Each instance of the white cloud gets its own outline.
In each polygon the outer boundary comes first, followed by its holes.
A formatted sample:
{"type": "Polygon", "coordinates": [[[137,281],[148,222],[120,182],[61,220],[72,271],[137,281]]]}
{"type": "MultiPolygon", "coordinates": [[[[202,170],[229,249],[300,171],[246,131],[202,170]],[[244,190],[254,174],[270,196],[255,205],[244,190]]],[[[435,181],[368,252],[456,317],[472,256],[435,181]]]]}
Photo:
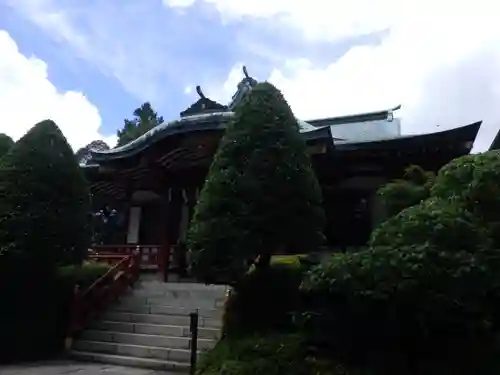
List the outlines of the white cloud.
{"type": "MultiPolygon", "coordinates": [[[[256,0],[252,1],[242,0],[202,0],[206,3],[212,4],[219,12],[226,22],[236,21],[249,17],[266,19],[275,24],[300,30],[306,37],[314,39],[320,38],[335,39],[377,31],[385,29],[391,22],[393,17],[406,1],[398,0],[352,0],[348,2],[337,0],[328,2],[324,0],[293,1],[285,0],[256,0]]],[[[189,7],[196,3],[192,0],[163,0],[164,5],[171,7],[189,7]]]]}
{"type": "Polygon", "coordinates": [[[155,28],[152,34],[151,29],[155,23],[141,20],[141,17],[149,16],[149,5],[144,2],[132,2],[125,4],[121,1],[117,2],[84,2],[85,4],[71,2],[63,3],[57,0],[5,0],[6,4],[22,16],[37,25],[42,31],[55,40],[70,47],[74,54],[98,68],[101,72],[118,80],[127,91],[144,100],[149,100],[160,95],[157,84],[159,75],[163,73],[167,64],[162,50],[158,47],[163,39],[161,28],[155,28]]]}
{"type": "Polygon", "coordinates": [[[196,0],[162,0],[163,4],[168,7],[173,7],[173,8],[177,7],[182,8],[189,7],[195,4],[196,0]]]}
{"type": "MultiPolygon", "coordinates": [[[[402,103],[403,131],[407,133],[422,133],[443,129],[462,125],[479,120],[485,120],[475,145],[475,150],[486,149],[500,126],[500,24],[497,20],[494,2],[483,0],[455,2],[450,0],[354,0],[349,2],[314,0],[303,2],[257,0],[250,2],[241,0],[204,0],[214,4],[227,21],[245,16],[266,20],[271,24],[278,24],[281,31],[299,30],[305,38],[326,43],[338,41],[345,37],[388,29],[389,33],[380,45],[356,46],[339,59],[321,67],[306,58],[292,60],[284,56],[269,76],[255,78],[267,78],[282,90],[297,115],[303,118],[330,116],[387,108],[402,103]]],[[[225,84],[221,84],[218,96],[227,99],[234,89],[241,67],[235,66],[225,84]]]]}
{"type": "MultiPolygon", "coordinates": [[[[305,54],[299,59],[292,59],[270,41],[262,40],[260,47],[267,55],[258,62],[246,61],[251,71],[253,64],[263,66],[270,64],[274,68],[267,78],[282,90],[298,116],[305,118],[339,115],[386,108],[402,103],[403,132],[419,133],[448,128],[483,119],[484,124],[476,143],[476,150],[487,148],[500,124],[500,51],[497,47],[500,41],[500,27],[494,2],[490,0],[363,0],[339,1],[309,0],[305,2],[278,0],[163,0],[164,6],[182,9],[204,2],[218,10],[224,22],[257,20],[260,28],[264,22],[281,38],[298,39],[297,47],[313,41],[309,46],[335,49],[338,45],[364,34],[388,30],[381,44],[354,47],[340,58],[326,63],[310,59],[322,53],[305,54]]],[[[9,5],[53,36],[66,40],[79,55],[120,80],[126,89],[150,100],[156,96],[157,83],[167,70],[170,78],[191,74],[176,56],[173,60],[167,53],[157,54],[168,50],[163,31],[149,16],[152,5],[140,2],[123,9],[121,2],[106,2],[91,6],[64,6],[55,0],[6,0],[9,5]],[[129,29],[141,16],[152,22],[143,24],[131,34],[129,29]],[[128,53],[132,45],[134,54],[128,53]]],[[[241,76],[239,67],[231,71],[226,83],[219,82],[216,90],[207,88],[219,100],[228,100],[241,76]]],[[[240,43],[241,35],[234,33],[232,43],[240,43]]],[[[238,30],[243,33],[253,29],[247,27],[238,30]]]]}
{"type": "Polygon", "coordinates": [[[190,24],[191,20],[186,20],[185,8],[195,2],[190,0],[168,0],[178,11],[167,16],[161,1],[123,1],[119,0],[99,1],[21,0],[2,0],[14,13],[37,26],[39,30],[51,39],[61,44],[62,49],[81,59],[107,76],[117,80],[126,91],[142,101],[150,101],[155,105],[165,101],[170,92],[165,87],[184,86],[187,78],[192,74],[191,57],[196,51],[187,49],[184,40],[189,39],[191,33],[198,34],[203,27],[197,22],[190,24]]]}
{"type": "Polygon", "coordinates": [[[22,136],[36,123],[45,119],[52,119],[57,123],[72,146],[75,150],[95,139],[103,139],[113,145],[116,141],[116,137],[103,137],[99,132],[101,120],[98,110],[82,93],[74,91],[61,92],[50,82],[47,72],[47,63],[35,57],[26,57],[19,51],[16,43],[6,31],[0,30],[0,113],[2,117],[0,124],[0,132],[7,134],[16,140],[22,136]]]}

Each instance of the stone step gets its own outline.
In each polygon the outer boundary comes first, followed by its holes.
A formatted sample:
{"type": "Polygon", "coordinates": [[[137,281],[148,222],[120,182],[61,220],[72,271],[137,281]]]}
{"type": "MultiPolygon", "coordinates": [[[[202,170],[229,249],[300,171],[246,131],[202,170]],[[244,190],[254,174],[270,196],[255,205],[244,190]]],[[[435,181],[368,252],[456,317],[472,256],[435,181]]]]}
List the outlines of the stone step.
{"type": "Polygon", "coordinates": [[[137,285],[137,289],[151,290],[167,292],[174,291],[197,291],[213,293],[226,293],[229,287],[224,285],[208,285],[192,282],[184,282],[166,283],[162,281],[156,280],[140,280],[134,285],[137,285]]]}
{"type": "MultiPolygon", "coordinates": [[[[158,347],[143,346],[139,345],[126,344],[95,341],[78,340],[73,343],[72,349],[83,352],[93,352],[109,354],[129,356],[143,358],[147,358],[184,363],[189,363],[191,352],[187,349],[181,349],[158,347]]],[[[202,352],[198,351],[198,357],[202,352]]]]}
{"type": "Polygon", "coordinates": [[[191,304],[194,302],[201,301],[208,303],[214,301],[224,301],[226,298],[226,292],[191,291],[158,291],[154,289],[149,290],[147,289],[136,289],[124,293],[122,298],[133,297],[152,298],[167,301],[171,301],[170,305],[191,304]]]}
{"type": "Polygon", "coordinates": [[[134,297],[129,297],[125,298],[122,298],[119,303],[112,308],[112,311],[137,313],[144,314],[152,314],[190,316],[189,314],[198,310],[199,316],[208,318],[221,319],[223,313],[223,309],[216,309],[213,302],[207,304],[207,306],[199,306],[187,307],[168,304],[172,301],[161,299],[134,297]]]}
{"type": "MultiPolygon", "coordinates": [[[[190,317],[188,316],[167,315],[161,314],[143,314],[126,312],[108,311],[102,316],[102,320],[118,322],[141,323],[163,325],[186,326],[190,326],[190,317]]],[[[222,320],[203,317],[199,317],[198,326],[202,328],[222,328],[222,320]]]]}
{"type": "MultiPolygon", "coordinates": [[[[189,349],[191,340],[190,338],[186,337],[165,336],[118,332],[113,331],[91,330],[86,330],[82,332],[81,339],[88,341],[98,341],[119,343],[136,345],[168,348],[189,349]]],[[[215,340],[200,338],[198,340],[198,349],[211,349],[215,344],[215,340]]]]}
{"type": "MultiPolygon", "coordinates": [[[[197,296],[218,297],[223,296],[227,294],[227,288],[208,289],[192,288],[176,289],[172,289],[165,286],[159,286],[155,285],[153,286],[139,283],[134,285],[133,291],[142,294],[165,295],[175,295],[180,297],[185,296],[189,297],[192,296],[197,296]]],[[[172,284],[164,283],[167,285],[174,285],[172,284]]]]}
{"type": "Polygon", "coordinates": [[[156,359],[135,357],[100,353],[95,353],[79,351],[75,350],[71,352],[72,357],[83,361],[87,361],[124,366],[146,368],[154,370],[169,371],[183,374],[187,374],[189,370],[189,364],[170,361],[165,361],[156,359]]]}
{"type": "MultiPolygon", "coordinates": [[[[165,325],[153,324],[107,321],[97,321],[91,324],[91,328],[99,330],[106,330],[118,332],[148,334],[181,337],[191,337],[190,328],[187,326],[165,325]]],[[[222,330],[215,328],[208,328],[198,327],[198,337],[217,340],[220,336],[222,330]]]]}

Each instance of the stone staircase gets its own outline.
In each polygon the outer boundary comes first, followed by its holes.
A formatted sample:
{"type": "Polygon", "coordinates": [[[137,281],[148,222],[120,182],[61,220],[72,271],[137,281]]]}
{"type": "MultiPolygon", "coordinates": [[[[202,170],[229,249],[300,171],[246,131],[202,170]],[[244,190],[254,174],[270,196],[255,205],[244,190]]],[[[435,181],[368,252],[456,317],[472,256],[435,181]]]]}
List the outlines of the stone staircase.
{"type": "Polygon", "coordinates": [[[166,283],[155,281],[139,281],[136,286],[121,298],[119,302],[81,334],[73,343],[70,354],[77,359],[124,366],[147,368],[156,370],[188,372],[190,365],[190,355],[191,339],[189,314],[197,309],[199,313],[198,329],[198,354],[213,347],[221,335],[223,307],[227,290],[225,286],[209,286],[193,283],[166,283]]]}

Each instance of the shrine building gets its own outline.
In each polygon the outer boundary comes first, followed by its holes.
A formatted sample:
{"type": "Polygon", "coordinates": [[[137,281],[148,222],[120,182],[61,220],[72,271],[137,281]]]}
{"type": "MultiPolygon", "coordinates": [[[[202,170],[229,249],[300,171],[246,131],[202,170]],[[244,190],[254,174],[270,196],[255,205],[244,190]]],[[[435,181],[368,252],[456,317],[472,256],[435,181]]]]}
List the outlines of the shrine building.
{"type": "MultiPolygon", "coordinates": [[[[128,144],[105,151],[94,151],[88,163],[82,167],[91,187],[93,204],[97,207],[106,205],[115,208],[121,216],[122,226],[113,242],[96,248],[131,250],[140,247],[144,265],[152,269],[175,269],[175,250],[186,240],[186,234],[196,201],[221,138],[235,108],[258,82],[244,69],[244,77],[238,85],[230,103],[224,105],[207,98],[198,86],[199,99],[172,121],[163,123],[128,144]]],[[[482,122],[459,126],[454,129],[419,135],[401,135],[400,120],[394,114],[401,106],[385,110],[339,117],[305,120],[297,120],[308,149],[316,175],[322,188],[327,222],[325,232],[329,247],[333,249],[365,245],[373,227],[384,218],[384,213],[376,198],[376,190],[382,185],[403,175],[405,168],[411,165],[419,165],[425,170],[436,171],[452,159],[469,153],[482,122]]]]}

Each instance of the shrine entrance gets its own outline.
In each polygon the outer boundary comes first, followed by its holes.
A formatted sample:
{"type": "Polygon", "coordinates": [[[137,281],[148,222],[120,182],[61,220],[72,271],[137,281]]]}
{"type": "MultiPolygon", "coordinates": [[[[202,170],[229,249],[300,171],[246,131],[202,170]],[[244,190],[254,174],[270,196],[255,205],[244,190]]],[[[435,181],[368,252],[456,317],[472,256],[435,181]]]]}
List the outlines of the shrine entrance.
{"type": "Polygon", "coordinates": [[[125,246],[117,246],[121,250],[132,251],[137,250],[141,252],[141,268],[145,271],[154,272],[164,275],[165,280],[188,276],[188,256],[185,243],[187,233],[197,196],[197,189],[189,188],[168,188],[163,195],[148,191],[136,191],[131,195],[125,246]]]}

